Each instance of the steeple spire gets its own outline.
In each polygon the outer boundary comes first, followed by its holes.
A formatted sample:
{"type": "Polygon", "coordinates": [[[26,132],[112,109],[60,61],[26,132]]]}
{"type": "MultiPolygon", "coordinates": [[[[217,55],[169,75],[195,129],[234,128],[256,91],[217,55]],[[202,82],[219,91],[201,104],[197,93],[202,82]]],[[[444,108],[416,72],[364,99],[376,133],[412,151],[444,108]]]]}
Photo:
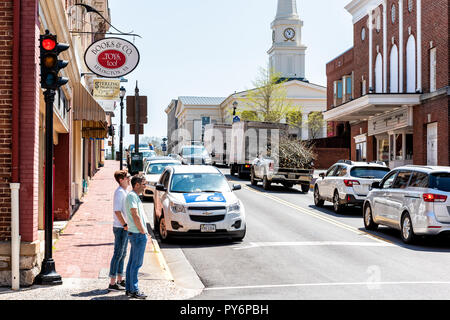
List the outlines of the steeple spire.
{"type": "Polygon", "coordinates": [[[296,0],[278,0],[278,5],[276,17],[275,19],[281,19],[298,18],[296,0]]]}

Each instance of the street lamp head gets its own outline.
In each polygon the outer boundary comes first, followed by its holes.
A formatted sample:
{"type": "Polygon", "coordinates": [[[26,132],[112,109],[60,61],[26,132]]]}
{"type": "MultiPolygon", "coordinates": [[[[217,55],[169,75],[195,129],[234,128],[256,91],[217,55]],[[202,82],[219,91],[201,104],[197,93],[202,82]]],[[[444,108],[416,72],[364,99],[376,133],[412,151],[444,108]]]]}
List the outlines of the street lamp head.
{"type": "Polygon", "coordinates": [[[123,98],[125,97],[126,93],[126,89],[122,86],[120,89],[120,97],[123,98]]]}

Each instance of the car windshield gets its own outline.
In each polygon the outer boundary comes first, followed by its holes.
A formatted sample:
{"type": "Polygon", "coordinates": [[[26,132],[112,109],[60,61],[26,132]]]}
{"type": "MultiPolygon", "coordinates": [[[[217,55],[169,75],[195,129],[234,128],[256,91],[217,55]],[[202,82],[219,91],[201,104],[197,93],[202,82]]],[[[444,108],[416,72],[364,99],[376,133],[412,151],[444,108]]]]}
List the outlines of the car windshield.
{"type": "Polygon", "coordinates": [[[382,179],[390,170],[389,168],[377,167],[355,167],[351,169],[350,174],[353,177],[359,178],[376,179],[382,179]]]}
{"type": "Polygon", "coordinates": [[[230,188],[226,179],[222,174],[216,173],[187,173],[183,174],[174,174],[172,180],[171,188],[171,192],[182,193],[188,193],[211,192],[218,192],[222,193],[226,192],[230,192],[230,188]]]}
{"type": "Polygon", "coordinates": [[[430,188],[439,190],[441,191],[450,192],[450,173],[436,173],[430,175],[430,188]]]}
{"type": "Polygon", "coordinates": [[[205,148],[201,148],[190,147],[186,148],[183,148],[182,152],[183,156],[188,156],[192,155],[197,156],[202,156],[207,155],[207,152],[205,148]]]}
{"type": "Polygon", "coordinates": [[[162,173],[167,166],[171,166],[180,165],[180,163],[178,162],[167,162],[165,163],[152,163],[147,167],[146,174],[162,174],[162,173]]]}
{"type": "Polygon", "coordinates": [[[143,157],[148,158],[156,156],[156,152],[154,151],[144,151],[143,153],[143,157]]]}

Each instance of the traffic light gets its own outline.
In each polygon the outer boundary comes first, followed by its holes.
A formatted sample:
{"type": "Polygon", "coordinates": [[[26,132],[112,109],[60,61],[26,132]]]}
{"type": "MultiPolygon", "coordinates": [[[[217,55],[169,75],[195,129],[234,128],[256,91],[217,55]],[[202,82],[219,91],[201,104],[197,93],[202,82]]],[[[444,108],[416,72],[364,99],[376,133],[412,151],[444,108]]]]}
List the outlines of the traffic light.
{"type": "Polygon", "coordinates": [[[58,60],[58,55],[62,52],[69,49],[70,46],[67,44],[57,42],[57,36],[52,34],[47,30],[45,34],[40,36],[40,48],[41,70],[41,87],[44,89],[50,89],[55,90],[64,85],[68,82],[68,78],[58,76],[59,71],[64,68],[68,66],[68,61],[58,60]]]}

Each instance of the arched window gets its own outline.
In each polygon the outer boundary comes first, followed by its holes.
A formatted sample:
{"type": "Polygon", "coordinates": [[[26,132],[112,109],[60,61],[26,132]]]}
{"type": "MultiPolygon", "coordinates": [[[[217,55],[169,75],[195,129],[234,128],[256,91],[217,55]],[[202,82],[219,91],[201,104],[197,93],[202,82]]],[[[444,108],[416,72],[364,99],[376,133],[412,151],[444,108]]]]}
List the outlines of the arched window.
{"type": "Polygon", "coordinates": [[[375,92],[378,93],[383,93],[383,74],[382,76],[383,70],[383,61],[381,53],[380,52],[377,56],[376,60],[375,69],[375,92]]]}
{"type": "Polygon", "coordinates": [[[393,93],[398,93],[399,91],[399,84],[398,86],[399,81],[399,77],[398,58],[398,50],[396,45],[394,45],[391,50],[390,59],[390,92],[393,93]]]}
{"type": "Polygon", "coordinates": [[[415,93],[416,89],[416,46],[415,39],[413,35],[411,35],[408,40],[406,48],[406,76],[407,92],[410,93],[415,93]]]}

